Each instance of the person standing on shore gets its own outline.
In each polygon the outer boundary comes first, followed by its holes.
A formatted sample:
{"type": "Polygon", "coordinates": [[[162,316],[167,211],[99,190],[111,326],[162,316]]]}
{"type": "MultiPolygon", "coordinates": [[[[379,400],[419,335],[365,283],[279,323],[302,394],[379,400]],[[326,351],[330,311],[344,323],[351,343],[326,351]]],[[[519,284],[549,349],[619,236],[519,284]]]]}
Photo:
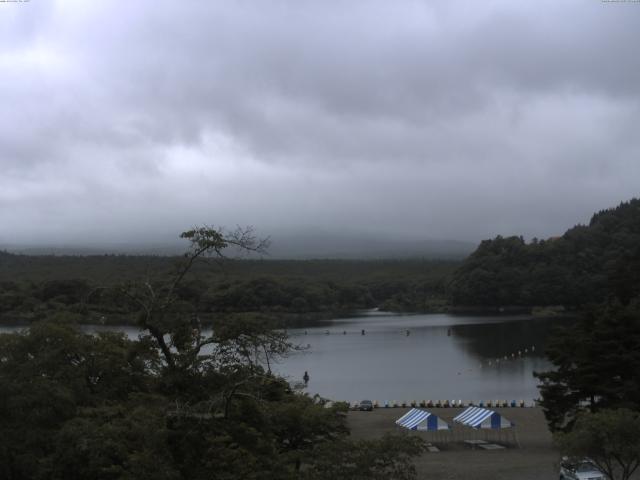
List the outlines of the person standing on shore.
{"type": "Polygon", "coordinates": [[[306,370],[303,376],[303,378],[305,385],[305,387],[308,383],[310,378],[308,373],[306,370]]]}

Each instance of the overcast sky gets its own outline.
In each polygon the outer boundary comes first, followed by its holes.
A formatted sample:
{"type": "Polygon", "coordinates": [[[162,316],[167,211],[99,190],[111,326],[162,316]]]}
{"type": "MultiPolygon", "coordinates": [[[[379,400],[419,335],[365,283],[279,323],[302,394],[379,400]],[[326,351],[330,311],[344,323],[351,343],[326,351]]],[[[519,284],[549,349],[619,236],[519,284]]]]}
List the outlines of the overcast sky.
{"type": "Polygon", "coordinates": [[[481,1],[297,0],[162,1],[33,0],[21,3],[0,2],[0,244],[29,242],[37,244],[166,241],[194,224],[251,225],[275,238],[293,232],[341,232],[410,238],[477,240],[503,234],[548,237],[589,219],[592,212],[640,194],[640,3],[590,0],[481,1]]]}

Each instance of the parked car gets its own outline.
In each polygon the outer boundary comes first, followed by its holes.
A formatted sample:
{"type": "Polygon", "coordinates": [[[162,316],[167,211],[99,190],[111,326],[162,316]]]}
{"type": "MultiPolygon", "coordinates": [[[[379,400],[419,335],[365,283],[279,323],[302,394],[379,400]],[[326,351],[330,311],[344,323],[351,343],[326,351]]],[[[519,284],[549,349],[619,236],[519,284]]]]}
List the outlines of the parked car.
{"type": "Polygon", "coordinates": [[[359,404],[359,405],[358,409],[361,411],[372,411],[373,409],[373,405],[372,401],[368,400],[362,400],[359,404]]]}
{"type": "Polygon", "coordinates": [[[605,476],[592,462],[587,459],[584,459],[580,461],[569,461],[566,457],[561,461],[560,472],[560,480],[605,480],[605,476]]]}

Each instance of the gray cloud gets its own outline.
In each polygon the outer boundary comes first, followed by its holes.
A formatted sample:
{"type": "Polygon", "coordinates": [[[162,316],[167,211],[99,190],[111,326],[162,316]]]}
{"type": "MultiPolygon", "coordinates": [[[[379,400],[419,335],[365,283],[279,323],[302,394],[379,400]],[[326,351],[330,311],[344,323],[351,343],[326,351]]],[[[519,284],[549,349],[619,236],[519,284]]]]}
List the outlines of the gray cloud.
{"type": "Polygon", "coordinates": [[[169,239],[184,228],[196,223],[249,224],[274,235],[303,230],[363,232],[407,238],[453,238],[476,241],[499,233],[546,237],[588,218],[592,212],[638,194],[640,140],[636,132],[640,111],[639,5],[631,3],[567,2],[350,1],[201,2],[145,1],[131,3],[66,1],[0,5],[0,106],[0,243],[139,241],[169,239]]]}

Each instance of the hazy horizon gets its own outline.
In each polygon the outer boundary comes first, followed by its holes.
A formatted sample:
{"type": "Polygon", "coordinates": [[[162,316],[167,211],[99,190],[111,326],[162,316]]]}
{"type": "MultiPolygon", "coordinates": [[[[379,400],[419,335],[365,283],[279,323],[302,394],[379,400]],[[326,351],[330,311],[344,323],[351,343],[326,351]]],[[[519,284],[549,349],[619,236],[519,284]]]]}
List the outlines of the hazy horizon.
{"type": "MultiPolygon", "coordinates": [[[[317,232],[313,235],[309,234],[289,235],[285,237],[269,237],[269,246],[265,254],[249,255],[248,258],[283,259],[297,260],[308,259],[402,259],[407,258],[462,259],[477,247],[474,243],[451,240],[428,239],[398,240],[391,238],[350,235],[346,236],[328,235],[317,232]]],[[[80,244],[69,243],[51,244],[0,244],[0,249],[13,253],[29,255],[99,255],[108,254],[172,256],[182,254],[188,246],[188,242],[177,238],[170,242],[131,242],[80,244]]]]}

